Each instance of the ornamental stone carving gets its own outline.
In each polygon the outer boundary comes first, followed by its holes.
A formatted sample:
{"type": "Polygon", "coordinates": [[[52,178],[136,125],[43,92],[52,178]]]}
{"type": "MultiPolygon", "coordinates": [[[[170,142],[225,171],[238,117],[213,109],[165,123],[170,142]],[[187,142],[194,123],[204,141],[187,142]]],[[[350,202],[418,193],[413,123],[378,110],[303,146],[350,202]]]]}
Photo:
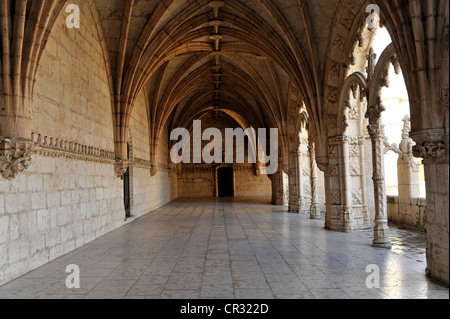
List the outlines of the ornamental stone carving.
{"type": "Polygon", "coordinates": [[[354,163],[350,165],[350,172],[351,176],[360,176],[361,174],[361,167],[359,163],[354,163]]]}
{"type": "Polygon", "coordinates": [[[309,196],[310,198],[311,194],[311,185],[309,184],[304,184],[303,186],[303,190],[304,194],[309,196]]]}
{"type": "Polygon", "coordinates": [[[13,179],[19,174],[28,169],[31,164],[32,160],[32,156],[34,153],[34,144],[32,141],[26,140],[9,139],[0,137],[0,173],[3,178],[8,180],[13,179]]]}
{"type": "Polygon", "coordinates": [[[293,178],[296,177],[297,171],[296,169],[290,169],[289,172],[288,176],[293,178]]]}
{"type": "Polygon", "coordinates": [[[448,152],[445,141],[445,130],[439,129],[434,130],[430,129],[419,132],[411,132],[411,138],[418,144],[413,147],[413,153],[414,157],[421,158],[428,160],[437,160],[445,158],[448,156],[448,152]]]}
{"type": "Polygon", "coordinates": [[[329,148],[329,157],[330,159],[334,159],[338,158],[338,146],[336,145],[330,145],[329,148]]]}
{"type": "Polygon", "coordinates": [[[359,112],[359,108],[357,107],[352,107],[354,108],[350,108],[350,111],[349,109],[348,114],[349,120],[358,120],[360,119],[359,112]]]}
{"type": "Polygon", "coordinates": [[[362,191],[360,190],[356,191],[353,191],[352,194],[352,201],[353,205],[361,205],[362,203],[362,191]]]}
{"type": "Polygon", "coordinates": [[[429,159],[436,159],[443,158],[447,153],[445,146],[443,143],[425,143],[421,145],[416,145],[413,149],[413,155],[418,158],[429,159]]]}
{"type": "Polygon", "coordinates": [[[360,155],[360,148],[359,144],[351,144],[349,149],[349,153],[350,157],[359,157],[360,155]]]}
{"type": "Polygon", "coordinates": [[[129,162],[124,160],[117,160],[114,166],[115,173],[117,178],[119,178],[123,176],[127,171],[129,166],[129,162]]]}
{"type": "Polygon", "coordinates": [[[331,204],[334,205],[339,205],[340,203],[341,196],[341,192],[338,190],[333,190],[335,191],[331,191],[331,204]]]}
{"type": "Polygon", "coordinates": [[[372,106],[369,106],[366,114],[366,118],[369,119],[370,123],[373,124],[378,123],[379,119],[381,118],[381,114],[385,111],[386,111],[386,107],[382,104],[381,98],[379,95],[376,100],[376,105],[372,106]]]}
{"type": "Polygon", "coordinates": [[[303,176],[308,177],[312,176],[311,175],[311,169],[308,168],[304,168],[302,172],[303,176]]]}
{"type": "Polygon", "coordinates": [[[336,116],[329,116],[327,119],[327,127],[330,129],[336,129],[337,127],[337,121],[336,116]]]}
{"type": "Polygon", "coordinates": [[[334,165],[330,167],[330,173],[332,177],[336,177],[339,176],[339,167],[338,165],[334,165]]]}

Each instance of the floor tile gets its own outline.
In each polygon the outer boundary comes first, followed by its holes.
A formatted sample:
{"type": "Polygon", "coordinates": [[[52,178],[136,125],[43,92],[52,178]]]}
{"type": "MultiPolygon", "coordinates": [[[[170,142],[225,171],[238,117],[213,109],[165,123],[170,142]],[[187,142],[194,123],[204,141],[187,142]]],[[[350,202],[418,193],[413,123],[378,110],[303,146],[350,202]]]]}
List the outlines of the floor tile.
{"type": "Polygon", "coordinates": [[[75,299],[79,298],[96,299],[260,299],[373,299],[448,299],[450,289],[425,277],[426,257],[426,234],[390,227],[390,233],[394,246],[392,250],[378,249],[371,246],[373,235],[371,230],[352,233],[327,232],[323,227],[323,221],[310,220],[307,215],[288,214],[285,207],[271,206],[266,199],[201,199],[180,199],[149,214],[7,284],[0,288],[0,299],[75,299]],[[81,271],[81,290],[70,290],[65,287],[66,274],[65,269],[68,264],[77,264],[81,271]],[[380,289],[368,289],[366,285],[366,267],[373,264],[379,265],[381,274],[380,289]]]}

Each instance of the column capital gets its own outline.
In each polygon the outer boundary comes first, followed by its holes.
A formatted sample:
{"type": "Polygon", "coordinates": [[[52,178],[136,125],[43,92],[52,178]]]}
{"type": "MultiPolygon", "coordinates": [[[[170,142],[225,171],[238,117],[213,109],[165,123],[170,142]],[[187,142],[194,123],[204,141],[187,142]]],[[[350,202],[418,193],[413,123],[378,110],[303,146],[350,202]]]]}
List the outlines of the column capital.
{"type": "Polygon", "coordinates": [[[379,124],[370,124],[368,127],[369,134],[371,137],[372,138],[384,138],[385,136],[385,130],[383,125],[379,124]]]}
{"type": "Polygon", "coordinates": [[[349,141],[349,137],[347,136],[341,135],[343,136],[336,136],[332,138],[329,139],[329,145],[336,145],[345,143],[349,141]]]}
{"type": "Polygon", "coordinates": [[[411,138],[417,143],[413,148],[413,155],[418,158],[422,158],[425,160],[443,160],[448,159],[448,144],[444,142],[449,139],[445,137],[445,129],[429,129],[427,130],[411,132],[411,138]]]}

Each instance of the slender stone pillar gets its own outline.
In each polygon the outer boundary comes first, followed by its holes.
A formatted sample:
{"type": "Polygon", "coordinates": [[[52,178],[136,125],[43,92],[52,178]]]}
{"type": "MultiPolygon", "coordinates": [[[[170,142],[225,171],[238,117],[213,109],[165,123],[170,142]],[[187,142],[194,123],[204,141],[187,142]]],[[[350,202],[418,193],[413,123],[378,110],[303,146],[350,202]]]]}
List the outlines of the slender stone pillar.
{"type": "Polygon", "coordinates": [[[318,182],[317,167],[315,159],[315,146],[313,138],[309,137],[309,149],[311,168],[311,198],[310,219],[320,219],[322,218],[320,210],[319,202],[318,189],[318,182]]]}
{"type": "Polygon", "coordinates": [[[300,162],[301,158],[301,154],[299,150],[296,150],[291,153],[289,157],[290,166],[289,175],[289,212],[297,214],[301,212],[302,202],[301,187],[300,183],[301,179],[300,177],[301,171],[301,164],[300,162]]]}
{"type": "Polygon", "coordinates": [[[387,205],[385,181],[384,166],[384,154],[383,150],[384,146],[384,127],[380,123],[376,124],[370,124],[368,127],[372,143],[373,165],[373,175],[375,198],[375,215],[376,213],[375,222],[373,247],[391,248],[392,244],[390,240],[387,213],[387,205]]]}
{"type": "Polygon", "coordinates": [[[342,177],[344,182],[343,189],[343,198],[344,202],[341,208],[341,223],[342,231],[347,232],[351,232],[354,227],[354,215],[352,209],[351,181],[350,170],[350,156],[349,158],[350,151],[349,140],[347,136],[339,137],[337,141],[340,143],[342,157],[341,155],[342,177]]]}
{"type": "Polygon", "coordinates": [[[272,205],[277,205],[277,192],[279,180],[279,176],[280,172],[276,172],[276,173],[271,175],[270,177],[272,184],[272,205]]]}
{"type": "Polygon", "coordinates": [[[366,137],[362,136],[358,139],[360,151],[360,173],[359,171],[360,176],[362,195],[361,200],[364,206],[362,212],[364,216],[364,224],[366,225],[370,225],[371,223],[369,216],[368,210],[367,191],[366,167],[365,156],[366,158],[366,151],[365,147],[366,137]]]}

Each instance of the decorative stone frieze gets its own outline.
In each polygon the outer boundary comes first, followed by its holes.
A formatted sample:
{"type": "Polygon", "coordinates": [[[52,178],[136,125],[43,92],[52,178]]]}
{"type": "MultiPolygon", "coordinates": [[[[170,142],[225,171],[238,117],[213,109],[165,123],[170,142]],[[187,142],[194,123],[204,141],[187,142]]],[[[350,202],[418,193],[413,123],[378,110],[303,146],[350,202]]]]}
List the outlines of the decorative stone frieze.
{"type": "Polygon", "coordinates": [[[114,152],[109,151],[75,142],[68,141],[60,138],[56,138],[39,134],[40,133],[32,133],[32,140],[35,147],[35,153],[47,157],[55,157],[94,162],[109,163],[114,163],[115,159],[115,155],[114,152]]]}

